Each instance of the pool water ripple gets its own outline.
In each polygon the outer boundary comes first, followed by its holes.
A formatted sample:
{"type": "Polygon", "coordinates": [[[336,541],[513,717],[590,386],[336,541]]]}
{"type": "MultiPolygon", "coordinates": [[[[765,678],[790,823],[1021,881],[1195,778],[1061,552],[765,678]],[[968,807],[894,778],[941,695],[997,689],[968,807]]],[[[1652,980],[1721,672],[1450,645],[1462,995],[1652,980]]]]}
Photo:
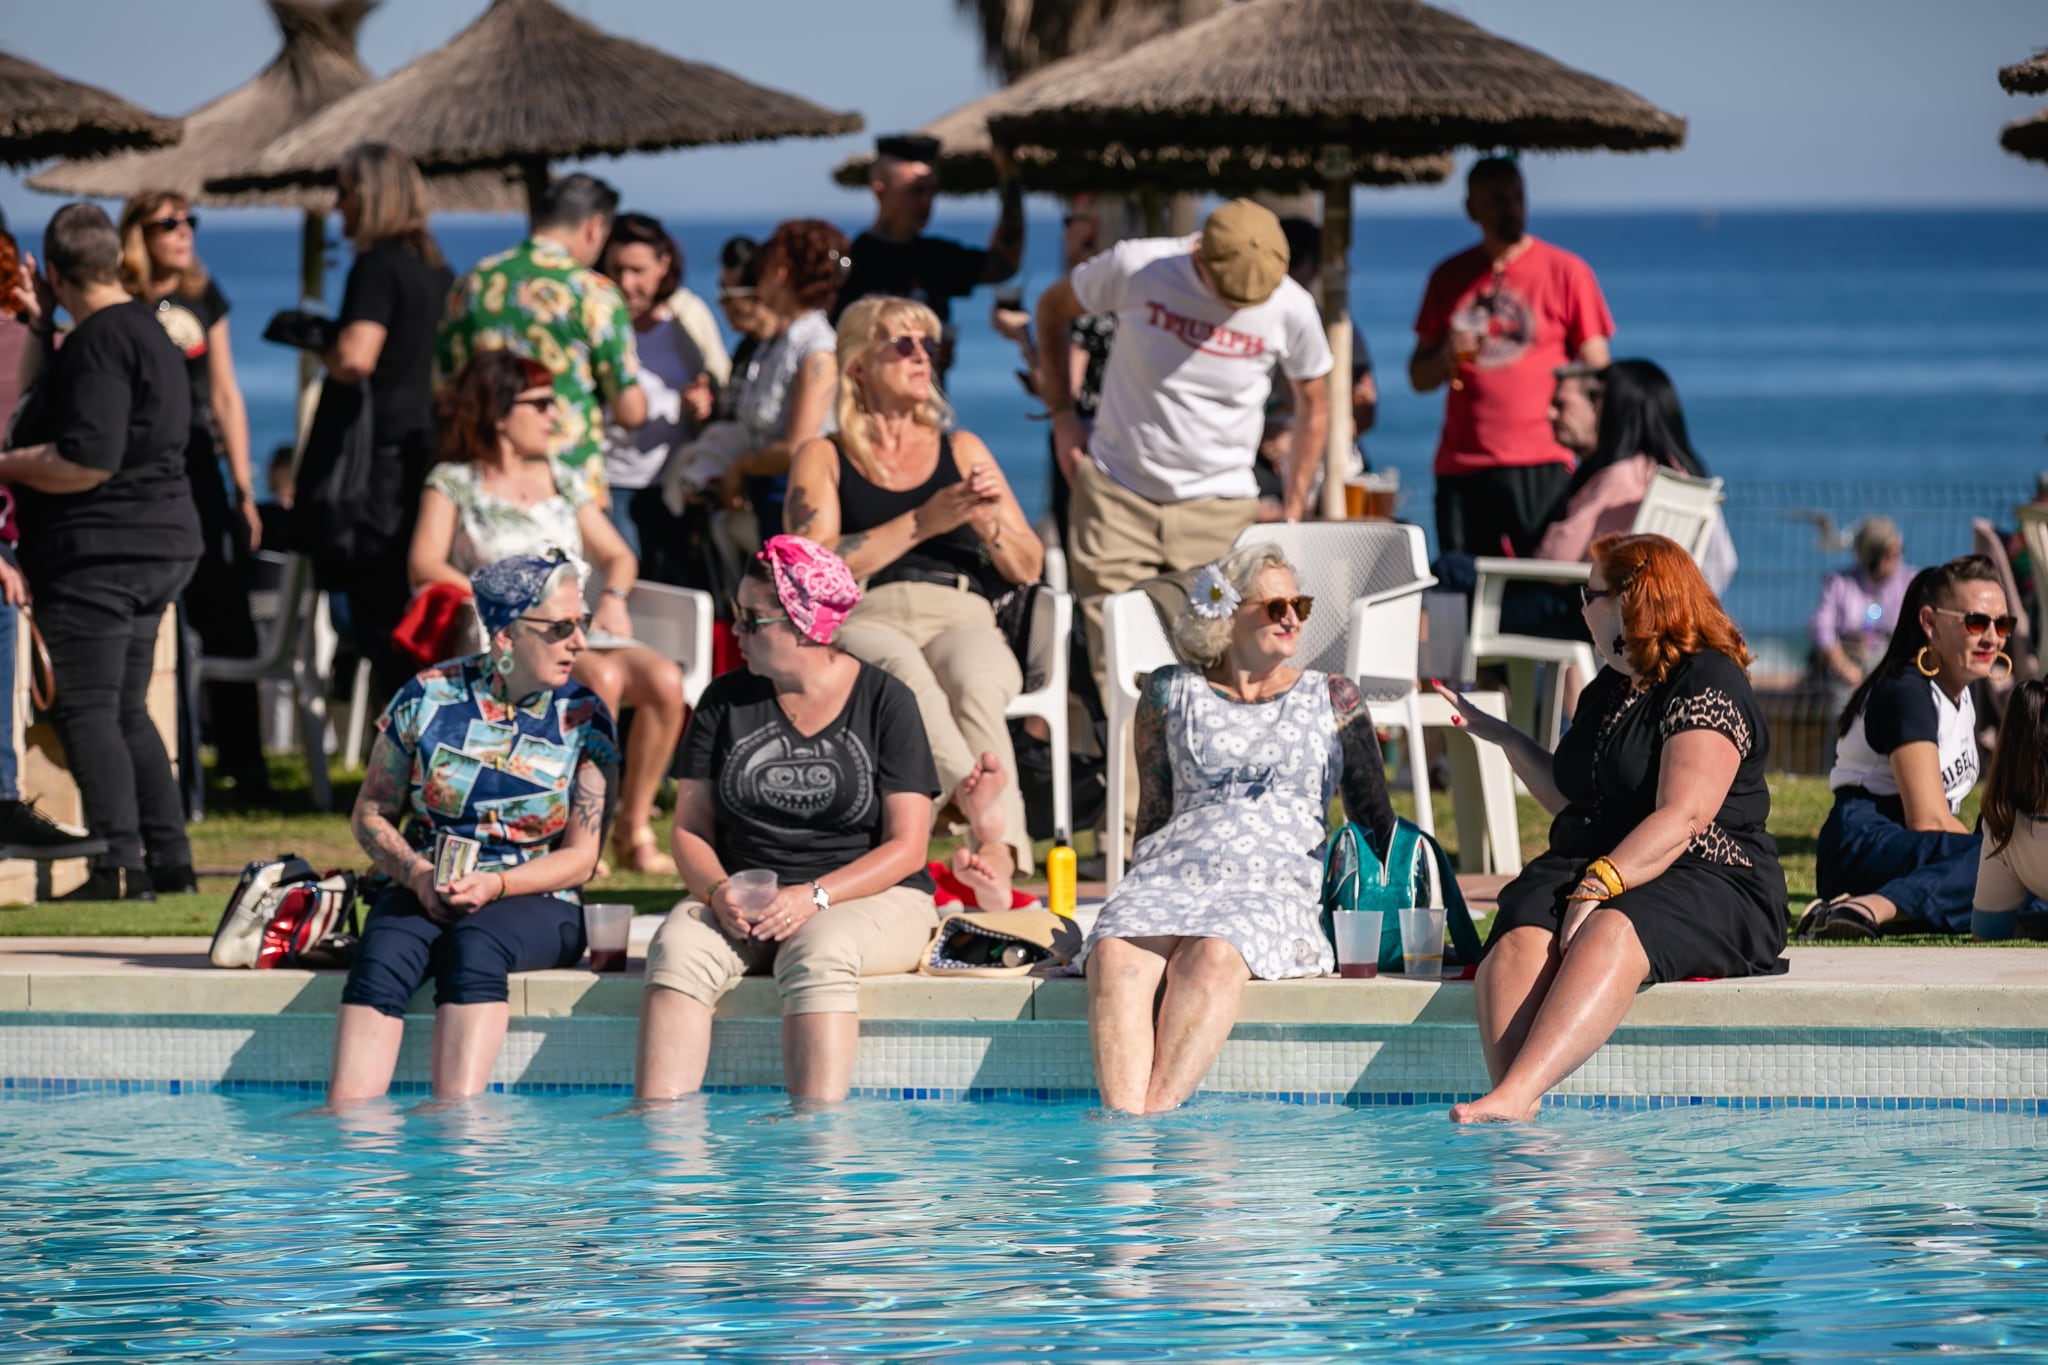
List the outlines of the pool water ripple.
{"type": "Polygon", "coordinates": [[[282,1095],[93,1095],[0,1102],[0,1360],[717,1361],[1314,1360],[1398,1348],[1438,1361],[1904,1360],[1932,1354],[2032,1354],[2048,1348],[2039,1153],[2048,1118],[1956,1112],[1552,1111],[1533,1129],[1456,1131],[1438,1110],[1344,1110],[1207,1099],[1164,1119],[1114,1120],[1082,1107],[858,1101],[827,1115],[793,1115],[775,1095],[714,1096],[640,1114],[607,1097],[494,1095],[446,1112],[400,1101],[334,1119],[282,1095]]]}

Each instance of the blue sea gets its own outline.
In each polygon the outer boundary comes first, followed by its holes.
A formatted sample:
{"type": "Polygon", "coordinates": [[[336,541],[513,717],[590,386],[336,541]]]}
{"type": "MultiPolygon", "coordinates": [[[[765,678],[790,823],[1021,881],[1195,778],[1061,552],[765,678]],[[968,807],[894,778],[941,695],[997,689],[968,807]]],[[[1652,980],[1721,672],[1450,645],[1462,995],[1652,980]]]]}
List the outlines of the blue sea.
{"type": "MultiPolygon", "coordinates": [[[[1532,229],[1592,263],[1617,320],[1616,357],[1650,357],[1665,367],[1680,389],[1697,449],[1729,486],[1728,516],[1743,563],[1729,602],[1752,636],[1796,635],[1822,570],[1842,557],[1826,537],[1866,511],[1882,511],[1902,522],[1910,561],[1930,562],[1968,549],[1971,516],[2010,526],[2012,505],[2031,496],[2036,472],[2048,466],[2048,211],[1861,212],[1539,213],[1532,229]]],[[[1380,423],[1366,440],[1373,464],[1402,472],[1403,516],[1431,526],[1429,467],[1444,396],[1412,394],[1404,376],[1414,314],[1431,265],[1474,240],[1472,225],[1454,217],[1372,214],[1367,198],[1354,235],[1352,308],[1382,372],[1380,423]]],[[[299,226],[210,213],[200,248],[234,304],[235,351],[261,453],[290,437],[296,356],[259,339],[264,318],[298,299],[299,226]]],[[[1047,499],[1045,428],[1016,382],[1017,355],[987,328],[988,290],[955,307],[964,334],[950,390],[962,423],[989,442],[1034,516],[1047,499]]],[[[712,293],[718,245],[734,233],[763,236],[773,222],[671,219],[697,290],[712,293]]],[[[513,220],[454,219],[437,226],[452,263],[461,269],[519,236],[513,220]]],[[[1059,228],[1053,217],[1033,216],[1022,284],[1030,298],[1058,275],[1059,228]]],[[[986,240],[991,218],[957,210],[932,229],[974,243],[986,240]]],[[[327,279],[330,303],[338,299],[347,250],[339,247],[327,279]]]]}

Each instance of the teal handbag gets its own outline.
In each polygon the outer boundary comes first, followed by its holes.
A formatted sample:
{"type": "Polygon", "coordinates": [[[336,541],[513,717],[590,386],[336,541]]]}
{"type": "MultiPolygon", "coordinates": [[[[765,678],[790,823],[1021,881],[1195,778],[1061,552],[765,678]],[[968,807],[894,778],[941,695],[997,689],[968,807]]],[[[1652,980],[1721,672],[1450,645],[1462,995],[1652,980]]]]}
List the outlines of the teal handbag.
{"type": "Polygon", "coordinates": [[[1403,963],[1399,909],[1431,903],[1431,863],[1444,905],[1447,937],[1458,961],[1468,968],[1477,964],[1483,948],[1445,851],[1435,839],[1407,819],[1397,818],[1386,863],[1377,858],[1363,830],[1347,821],[1328,840],[1324,869],[1321,918],[1322,933],[1334,944],[1333,911],[1375,911],[1383,914],[1378,968],[1383,972],[1400,971],[1403,963]]]}

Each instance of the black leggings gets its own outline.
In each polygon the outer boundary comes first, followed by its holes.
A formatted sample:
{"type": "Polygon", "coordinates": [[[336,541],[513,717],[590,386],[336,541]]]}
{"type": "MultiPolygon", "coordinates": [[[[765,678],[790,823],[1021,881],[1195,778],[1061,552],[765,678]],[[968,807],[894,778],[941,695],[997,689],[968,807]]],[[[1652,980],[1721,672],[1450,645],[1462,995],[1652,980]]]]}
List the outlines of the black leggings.
{"type": "Polygon", "coordinates": [[[366,1005],[389,1017],[402,1017],[411,996],[430,972],[436,979],[435,1006],[506,1002],[510,972],[573,967],[585,951],[585,932],[580,906],[551,896],[529,895],[498,900],[446,927],[429,918],[416,898],[406,889],[391,887],[378,898],[366,921],[342,998],[344,1004],[366,1005]]]}

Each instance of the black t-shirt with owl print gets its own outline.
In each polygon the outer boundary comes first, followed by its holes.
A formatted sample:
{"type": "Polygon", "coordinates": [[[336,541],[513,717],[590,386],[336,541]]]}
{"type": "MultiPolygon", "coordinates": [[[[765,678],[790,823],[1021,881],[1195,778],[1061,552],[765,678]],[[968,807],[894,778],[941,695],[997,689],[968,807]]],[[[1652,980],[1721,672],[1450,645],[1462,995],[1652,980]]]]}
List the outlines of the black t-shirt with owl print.
{"type": "MultiPolygon", "coordinates": [[[[772,868],[783,883],[813,881],[878,848],[884,838],[884,797],[895,793],[939,794],[936,771],[914,697],[902,682],[863,662],[844,710],[818,733],[807,737],[790,725],[769,681],[741,668],[717,678],[705,692],[682,741],[682,777],[710,783],[716,816],[715,848],[726,871],[772,868]]],[[[900,885],[930,892],[934,885],[922,867],[900,885]]]]}

